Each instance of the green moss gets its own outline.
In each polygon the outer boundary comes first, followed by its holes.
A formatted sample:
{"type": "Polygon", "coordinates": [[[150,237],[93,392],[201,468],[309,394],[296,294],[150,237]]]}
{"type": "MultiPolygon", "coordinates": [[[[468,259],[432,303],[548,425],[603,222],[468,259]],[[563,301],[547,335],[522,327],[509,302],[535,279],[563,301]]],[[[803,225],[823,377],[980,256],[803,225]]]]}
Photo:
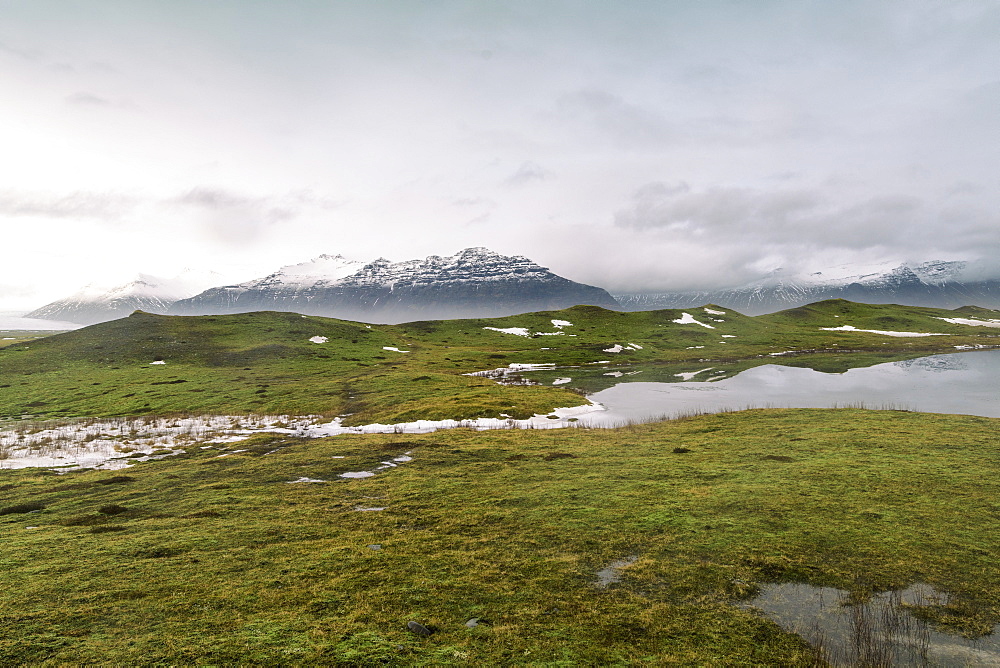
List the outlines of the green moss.
{"type": "Polygon", "coordinates": [[[7,632],[0,641],[0,663],[396,663],[416,665],[621,664],[811,665],[812,655],[799,639],[730,602],[753,595],[755,583],[790,579],[852,590],[861,574],[868,588],[900,587],[919,580],[954,594],[949,610],[927,611],[959,629],[983,628],[1000,620],[1000,532],[996,532],[999,421],[984,418],[854,410],[756,410],[612,430],[500,431],[294,439],[272,454],[199,452],[186,459],[139,464],[129,470],[127,484],[100,484],[108,474],[83,471],[54,479],[31,470],[6,471],[0,506],[37,502],[46,508],[30,518],[14,514],[0,517],[4,540],[0,558],[8,585],[0,593],[7,632]],[[414,460],[371,478],[326,483],[287,484],[301,476],[336,481],[340,472],[369,469],[390,454],[411,451],[414,460]],[[595,588],[596,571],[627,555],[638,556],[617,586],[595,588]],[[411,619],[438,630],[426,639],[405,630],[411,619]],[[491,624],[468,630],[463,623],[471,617],[487,618],[491,624]],[[118,516],[100,514],[111,505],[129,508],[118,516]]]}

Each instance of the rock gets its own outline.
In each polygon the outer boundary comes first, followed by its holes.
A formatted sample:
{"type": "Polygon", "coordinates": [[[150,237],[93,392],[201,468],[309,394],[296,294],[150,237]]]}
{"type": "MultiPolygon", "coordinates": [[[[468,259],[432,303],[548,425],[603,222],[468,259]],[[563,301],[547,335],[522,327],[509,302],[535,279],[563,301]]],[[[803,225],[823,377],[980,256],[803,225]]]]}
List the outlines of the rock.
{"type": "Polygon", "coordinates": [[[480,625],[490,625],[490,621],[484,618],[470,618],[465,624],[466,628],[474,628],[480,625]]]}
{"type": "Polygon", "coordinates": [[[407,626],[408,630],[418,635],[423,636],[427,636],[432,635],[433,631],[421,624],[415,621],[408,621],[407,626]]]}

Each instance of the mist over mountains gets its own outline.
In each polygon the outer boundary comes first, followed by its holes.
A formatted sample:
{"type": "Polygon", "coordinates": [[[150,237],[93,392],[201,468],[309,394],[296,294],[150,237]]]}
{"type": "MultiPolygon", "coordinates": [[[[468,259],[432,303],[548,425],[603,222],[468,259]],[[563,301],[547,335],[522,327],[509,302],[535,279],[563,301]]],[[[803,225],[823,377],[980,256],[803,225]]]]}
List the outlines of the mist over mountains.
{"type": "Polygon", "coordinates": [[[968,305],[1000,309],[1000,279],[978,278],[977,267],[961,261],[936,261],[916,264],[886,265],[859,271],[857,267],[848,266],[802,275],[784,275],[780,269],[759,280],[742,286],[719,290],[672,292],[646,292],[618,293],[614,295],[623,310],[632,311],[693,307],[710,303],[731,308],[747,315],[758,315],[828,299],[844,299],[856,302],[878,304],[892,303],[952,309],[968,305]]]}
{"type": "Polygon", "coordinates": [[[113,288],[89,287],[28,313],[25,317],[88,324],[124,317],[137,309],[160,314],[201,315],[271,310],[288,311],[376,323],[394,323],[418,320],[502,316],[531,311],[556,310],[580,304],[630,311],[694,307],[712,303],[753,316],[835,297],[865,303],[891,303],[949,308],[971,305],[1000,309],[1000,279],[978,277],[977,267],[965,262],[941,261],[898,265],[886,263],[868,268],[848,265],[805,274],[788,274],[778,269],[752,283],[722,290],[612,293],[601,288],[578,283],[555,274],[524,256],[504,256],[482,247],[464,249],[453,256],[436,256],[399,262],[379,258],[368,263],[338,255],[321,255],[307,262],[286,266],[261,278],[230,285],[218,285],[219,274],[189,271],[171,280],[145,275],[113,288]]]}

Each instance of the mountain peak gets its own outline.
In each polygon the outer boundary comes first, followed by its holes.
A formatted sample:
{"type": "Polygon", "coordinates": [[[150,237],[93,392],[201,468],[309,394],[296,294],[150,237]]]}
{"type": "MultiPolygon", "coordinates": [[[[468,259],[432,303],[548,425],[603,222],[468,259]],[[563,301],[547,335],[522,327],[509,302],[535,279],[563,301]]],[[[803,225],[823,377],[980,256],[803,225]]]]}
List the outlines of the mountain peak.
{"type": "Polygon", "coordinates": [[[386,322],[420,318],[489,317],[536,310],[553,310],[583,303],[615,308],[617,304],[607,292],[599,288],[578,284],[556,275],[523,256],[505,256],[484,247],[469,247],[448,256],[433,255],[423,258],[394,262],[382,257],[365,263],[336,256],[321,256],[309,262],[284,267],[266,277],[235,286],[213,289],[175,304],[171,309],[175,313],[207,313],[274,309],[386,322]]]}

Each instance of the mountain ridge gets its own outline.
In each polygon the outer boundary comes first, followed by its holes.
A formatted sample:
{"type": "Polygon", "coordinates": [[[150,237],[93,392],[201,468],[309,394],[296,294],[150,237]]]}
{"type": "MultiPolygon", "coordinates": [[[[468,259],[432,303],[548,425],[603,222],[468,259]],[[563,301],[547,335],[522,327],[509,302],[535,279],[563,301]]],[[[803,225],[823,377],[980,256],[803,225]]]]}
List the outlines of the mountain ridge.
{"type": "Polygon", "coordinates": [[[408,320],[503,316],[521,312],[558,309],[581,304],[618,309],[618,304],[604,289],[574,282],[559,276],[524,256],[504,256],[482,247],[466,248],[452,256],[438,256],[395,262],[382,257],[363,264],[338,256],[325,256],[346,270],[331,277],[310,281],[299,280],[293,268],[307,273],[306,263],[284,267],[266,277],[234,285],[212,288],[192,297],[175,302],[167,312],[186,315],[275,310],[374,322],[402,322],[408,320]],[[352,274],[345,271],[358,267],[352,274]]]}
{"type": "MultiPolygon", "coordinates": [[[[975,268],[963,261],[931,261],[913,264],[903,263],[887,269],[849,273],[828,270],[832,276],[823,272],[786,276],[778,269],[760,279],[737,287],[714,290],[664,292],[620,292],[613,295],[625,311],[692,307],[704,303],[713,303],[751,315],[758,315],[828,299],[844,299],[855,302],[879,304],[895,303],[950,309],[971,305],[987,308],[1000,308],[1000,279],[981,279],[975,276],[975,268]]],[[[889,263],[884,263],[881,268],[890,267],[889,263]]]]}

